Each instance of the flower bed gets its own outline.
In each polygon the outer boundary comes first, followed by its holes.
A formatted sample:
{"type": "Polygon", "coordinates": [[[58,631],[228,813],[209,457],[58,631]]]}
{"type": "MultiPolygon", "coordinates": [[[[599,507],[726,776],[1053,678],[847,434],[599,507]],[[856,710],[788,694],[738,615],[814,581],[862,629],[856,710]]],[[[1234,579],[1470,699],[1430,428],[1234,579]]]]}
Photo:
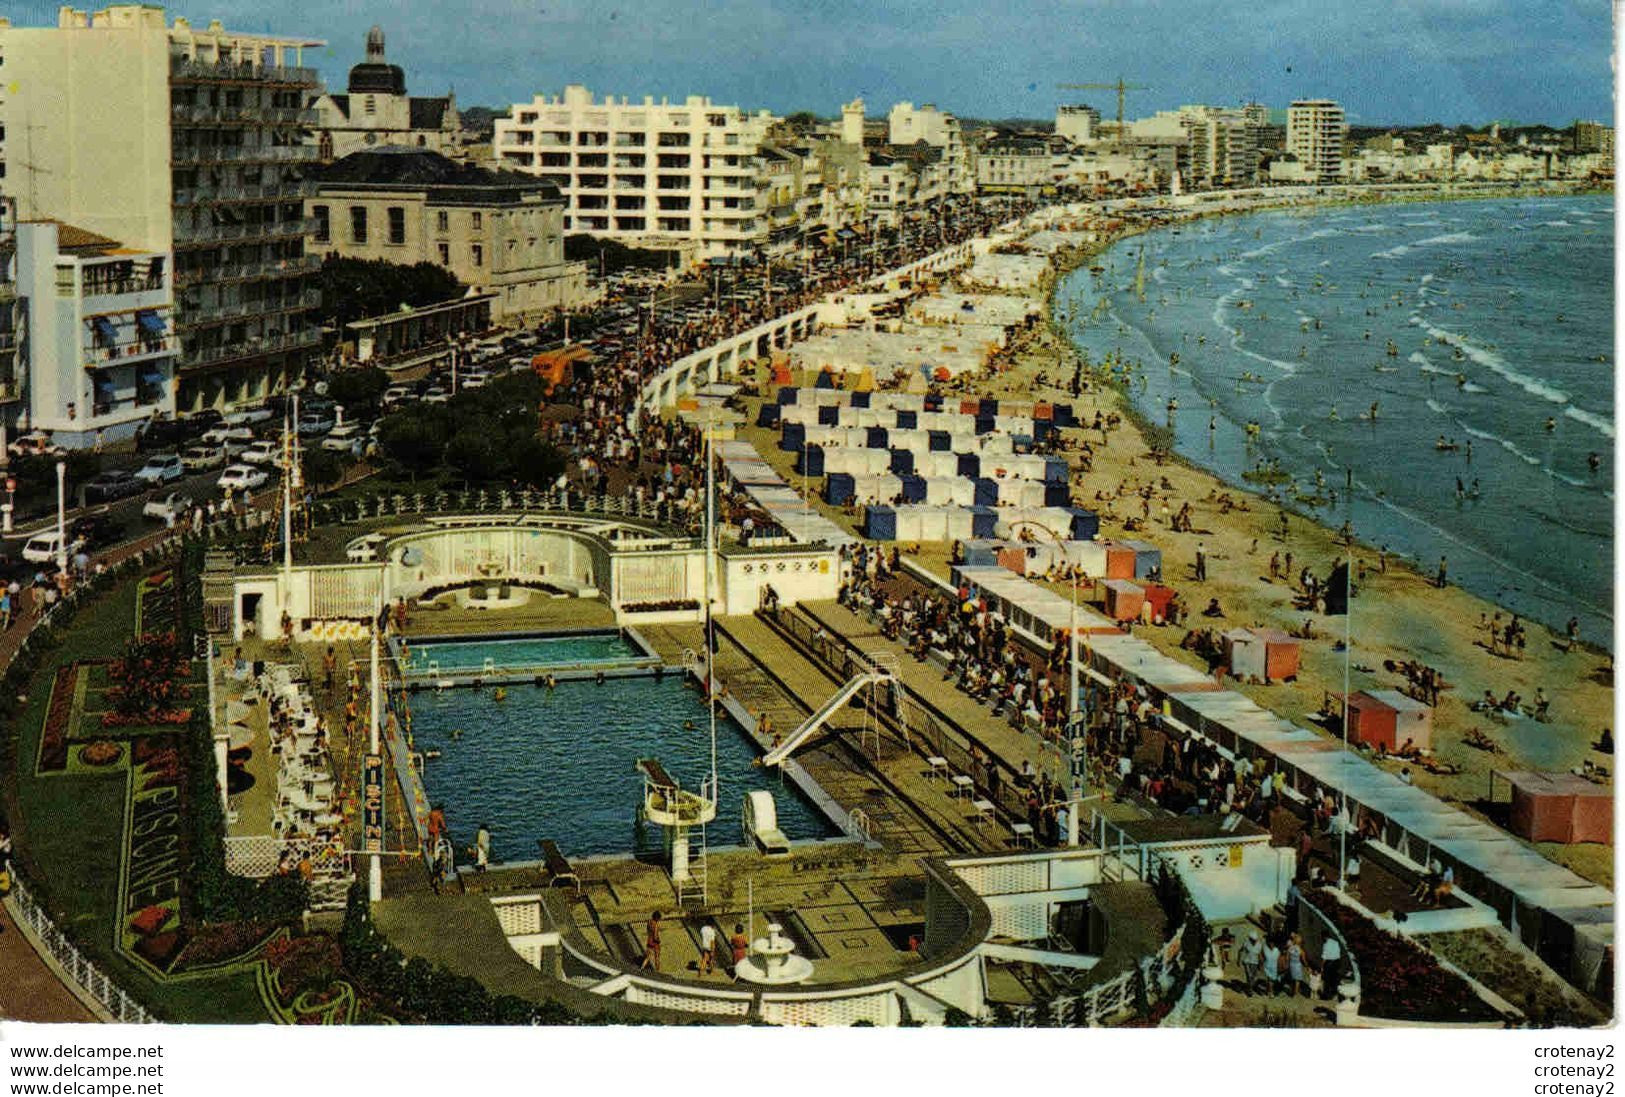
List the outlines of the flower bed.
{"type": "Polygon", "coordinates": [[[54,677],[43,726],[38,764],[38,772],[62,771],[66,768],[68,760],[68,741],[75,689],[79,671],[77,664],[69,664],[58,669],[54,677]]]}
{"type": "Polygon", "coordinates": [[[94,767],[105,767],[115,764],[123,755],[123,746],[110,740],[99,740],[81,748],[79,757],[82,764],[94,767]]]}
{"type": "Polygon", "coordinates": [[[187,724],[191,718],[191,709],[171,710],[129,715],[111,711],[105,712],[101,715],[100,724],[103,728],[122,728],[152,726],[170,726],[187,724]]]}
{"type": "Polygon", "coordinates": [[[1331,918],[1346,940],[1359,967],[1361,983],[1361,1013],[1397,1021],[1473,1023],[1502,1020],[1499,1014],[1488,1006],[1460,976],[1444,968],[1432,954],[1406,938],[1379,929],[1367,919],[1324,892],[1310,892],[1305,898],[1331,918]]]}
{"type": "Polygon", "coordinates": [[[693,611],[699,609],[700,604],[697,600],[689,599],[671,600],[622,603],[619,608],[625,613],[652,613],[693,611]]]}

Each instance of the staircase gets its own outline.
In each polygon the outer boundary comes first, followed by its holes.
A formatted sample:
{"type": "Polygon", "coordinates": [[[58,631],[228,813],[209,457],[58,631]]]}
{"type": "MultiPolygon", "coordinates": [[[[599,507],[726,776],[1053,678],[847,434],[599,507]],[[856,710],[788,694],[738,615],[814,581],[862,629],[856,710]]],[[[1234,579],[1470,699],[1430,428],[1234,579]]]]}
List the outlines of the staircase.
{"type": "Polygon", "coordinates": [[[864,688],[877,683],[894,680],[890,672],[879,669],[868,669],[858,673],[844,683],[817,711],[812,714],[782,743],[762,757],[763,766],[778,766],[799,746],[826,723],[864,688]]]}

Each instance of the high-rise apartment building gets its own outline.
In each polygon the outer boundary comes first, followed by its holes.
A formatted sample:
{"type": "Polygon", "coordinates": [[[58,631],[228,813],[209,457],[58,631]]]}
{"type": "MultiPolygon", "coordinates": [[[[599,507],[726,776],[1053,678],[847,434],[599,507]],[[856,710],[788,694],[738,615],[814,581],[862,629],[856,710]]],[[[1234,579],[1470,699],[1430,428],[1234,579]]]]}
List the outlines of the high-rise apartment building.
{"type": "MultiPolygon", "coordinates": [[[[0,108],[8,173],[2,185],[17,200],[19,220],[58,220],[140,252],[171,256],[178,341],[174,402],[180,412],[256,403],[300,381],[321,340],[313,309],[320,303],[312,275],[320,261],[306,255],[304,201],[313,188],[308,173],[317,149],[304,138],[317,117],[307,106],[320,86],[315,70],[302,66],[303,52],[322,41],[226,30],[218,21],[198,28],[182,17],[166,26],[163,8],[118,4],[93,14],[63,7],[56,28],[0,27],[8,93],[0,108]]],[[[32,360],[31,372],[48,367],[32,360]]]]}
{"type": "Polygon", "coordinates": [[[922,143],[941,150],[942,171],[947,192],[955,194],[969,193],[975,190],[977,180],[964,142],[961,124],[956,117],[929,104],[917,108],[910,102],[901,102],[893,106],[888,116],[888,144],[901,148],[922,143]]]}
{"type": "Polygon", "coordinates": [[[713,104],[707,97],[689,96],[680,104],[609,97],[596,102],[586,87],[571,84],[561,96],[538,96],[530,103],[514,104],[508,117],[496,119],[493,152],[498,167],[530,173],[553,185],[566,200],[564,231],[653,243],[692,241],[707,256],[749,252],[765,244],[768,232],[766,182],[761,147],[775,118],[765,110],[751,115],[736,107],[713,104]]]}
{"type": "Polygon", "coordinates": [[[1347,128],[1343,108],[1332,100],[1317,99],[1293,101],[1288,111],[1286,151],[1296,157],[1309,178],[1321,181],[1335,180],[1341,177],[1343,149],[1347,128]]]}
{"type": "Polygon", "coordinates": [[[1097,139],[1100,129],[1100,114],[1097,109],[1087,105],[1063,105],[1058,107],[1055,125],[1055,134],[1075,145],[1089,144],[1097,139]]]}

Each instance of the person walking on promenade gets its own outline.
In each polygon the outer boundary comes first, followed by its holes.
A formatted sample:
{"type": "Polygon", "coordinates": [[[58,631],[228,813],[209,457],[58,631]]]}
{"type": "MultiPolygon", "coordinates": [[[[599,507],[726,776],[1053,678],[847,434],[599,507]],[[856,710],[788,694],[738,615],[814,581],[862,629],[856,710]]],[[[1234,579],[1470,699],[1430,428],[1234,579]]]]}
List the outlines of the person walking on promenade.
{"type": "Polygon", "coordinates": [[[1205,581],[1207,577],[1207,557],[1204,544],[1199,542],[1196,549],[1195,572],[1196,581],[1205,581]]]}
{"type": "Polygon", "coordinates": [[[1261,974],[1263,946],[1258,933],[1253,931],[1239,950],[1239,962],[1242,970],[1244,986],[1248,995],[1256,994],[1261,974]]]}
{"type": "Polygon", "coordinates": [[[1447,561],[1445,557],[1441,556],[1438,567],[1436,581],[1436,586],[1442,590],[1447,584],[1447,561]]]}
{"type": "Polygon", "coordinates": [[[647,924],[645,946],[645,952],[641,965],[641,970],[659,971],[661,944],[660,936],[662,913],[658,909],[651,914],[647,924]]]}
{"type": "Polygon", "coordinates": [[[707,975],[714,972],[715,951],[718,937],[717,931],[710,921],[705,921],[699,929],[699,957],[697,970],[700,975],[707,975]]]}

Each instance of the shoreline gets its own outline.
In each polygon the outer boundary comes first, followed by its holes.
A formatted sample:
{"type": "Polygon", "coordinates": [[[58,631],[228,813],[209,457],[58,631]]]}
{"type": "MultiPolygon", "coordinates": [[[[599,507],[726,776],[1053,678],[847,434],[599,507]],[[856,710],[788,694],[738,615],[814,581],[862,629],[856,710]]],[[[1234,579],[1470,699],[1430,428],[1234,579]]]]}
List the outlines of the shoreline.
{"type": "MultiPolygon", "coordinates": [[[[1611,192],[1587,187],[1568,187],[1534,193],[1510,188],[1464,194],[1446,191],[1428,195],[1404,195],[1393,198],[1332,199],[1264,205],[1243,210],[1215,209],[1162,225],[1140,226],[1078,250],[1063,263],[1058,252],[1054,272],[1041,288],[1045,322],[1052,334],[1076,355],[1080,349],[1056,316],[1056,301],[1063,282],[1085,264],[1137,236],[1201,220],[1296,211],[1309,215],[1347,207],[1386,204],[1432,204],[1463,201],[1611,196],[1611,192]]],[[[1611,654],[1615,623],[1613,606],[1605,612],[1597,607],[1565,605],[1553,598],[1535,601],[1560,610],[1561,617],[1536,616],[1537,612],[1501,604],[1493,594],[1462,587],[1487,603],[1558,633],[1560,619],[1578,615],[1586,625],[1584,632],[1592,632],[1591,622],[1599,623],[1606,638],[1582,638],[1580,646],[1597,654],[1611,654]]],[[[1331,530],[1327,517],[1291,498],[1265,499],[1263,490],[1245,478],[1204,463],[1199,456],[1179,451],[1170,440],[1166,458],[1216,478],[1232,492],[1242,492],[1268,506],[1287,511],[1296,519],[1331,530]]],[[[1142,409],[1122,382],[1094,380],[1118,394],[1118,414],[1133,422],[1141,438],[1159,439],[1166,432],[1150,410],[1142,409]]],[[[1389,561],[1400,560],[1421,575],[1428,566],[1427,561],[1416,553],[1388,550],[1389,561]]],[[[1459,544],[1464,551],[1490,559],[1499,559],[1493,547],[1464,541],[1459,544]]],[[[1374,557],[1380,546],[1356,534],[1351,547],[1374,557]]],[[[1539,585],[1556,589],[1552,580],[1532,574],[1525,577],[1539,585]]]]}
{"type": "MultiPolygon", "coordinates": [[[[1315,619],[1315,639],[1303,641],[1303,669],[1296,683],[1256,686],[1226,681],[1266,707],[1303,726],[1336,733],[1315,719],[1327,694],[1343,690],[1342,632],[1352,628],[1350,690],[1394,688],[1404,681],[1383,669],[1384,660],[1414,659],[1442,671],[1450,685],[1434,712],[1433,759],[1459,772],[1434,774],[1415,763],[1379,762],[1390,770],[1410,769],[1415,785],[1503,826],[1484,799],[1490,769],[1569,770],[1589,761],[1612,768],[1613,760],[1590,749],[1600,729],[1613,726],[1612,658],[1608,651],[1588,644],[1564,654],[1562,637],[1544,624],[1528,621],[1528,647],[1521,661],[1490,654],[1478,622],[1507,612],[1492,599],[1454,585],[1439,589],[1408,560],[1389,555],[1386,572],[1378,571],[1376,547],[1355,540],[1352,555],[1370,570],[1353,603],[1353,619],[1315,619]],[[1542,688],[1553,704],[1550,724],[1523,717],[1498,720],[1468,707],[1488,687],[1499,697],[1512,688],[1528,701],[1542,688]],[[1465,745],[1469,729],[1477,729],[1495,745],[1490,752],[1465,745]]],[[[1266,563],[1272,552],[1295,551],[1319,575],[1349,550],[1333,528],[1294,508],[1288,539],[1278,540],[1277,506],[1250,485],[1237,485],[1177,451],[1154,464],[1150,444],[1157,424],[1139,411],[1121,385],[1105,383],[1087,369],[1088,387],[1074,402],[1085,420],[1096,410],[1122,417],[1106,446],[1097,446],[1091,472],[1074,471],[1076,503],[1101,512],[1101,536],[1145,537],[1163,549],[1165,582],[1177,587],[1193,612],[1217,596],[1227,615],[1211,622],[1194,613],[1183,627],[1136,627],[1135,633],[1176,658],[1193,659],[1178,643],[1188,629],[1253,625],[1292,629],[1306,617],[1292,606],[1290,582],[1268,580],[1266,563]],[[1128,532],[1094,494],[1122,483],[1157,484],[1166,479],[1195,513],[1195,534],[1174,533],[1155,514],[1142,531],[1128,532]],[[1209,581],[1194,581],[1194,548],[1199,541],[1207,543],[1209,581]],[[1250,508],[1223,512],[1212,500],[1222,494],[1250,508]]],[[[1041,373],[1057,400],[1073,399],[1064,386],[1079,351],[1054,317],[1055,291],[1068,273],[1142,229],[1054,256],[1054,274],[1039,288],[1045,321],[1031,345],[1021,348],[1009,369],[982,387],[1013,390],[1031,398],[1041,373]]],[[[1606,886],[1613,887],[1612,847],[1536,843],[1544,856],[1606,886]]],[[[1033,579],[1064,598],[1070,596],[1069,585],[1033,579]]]]}

